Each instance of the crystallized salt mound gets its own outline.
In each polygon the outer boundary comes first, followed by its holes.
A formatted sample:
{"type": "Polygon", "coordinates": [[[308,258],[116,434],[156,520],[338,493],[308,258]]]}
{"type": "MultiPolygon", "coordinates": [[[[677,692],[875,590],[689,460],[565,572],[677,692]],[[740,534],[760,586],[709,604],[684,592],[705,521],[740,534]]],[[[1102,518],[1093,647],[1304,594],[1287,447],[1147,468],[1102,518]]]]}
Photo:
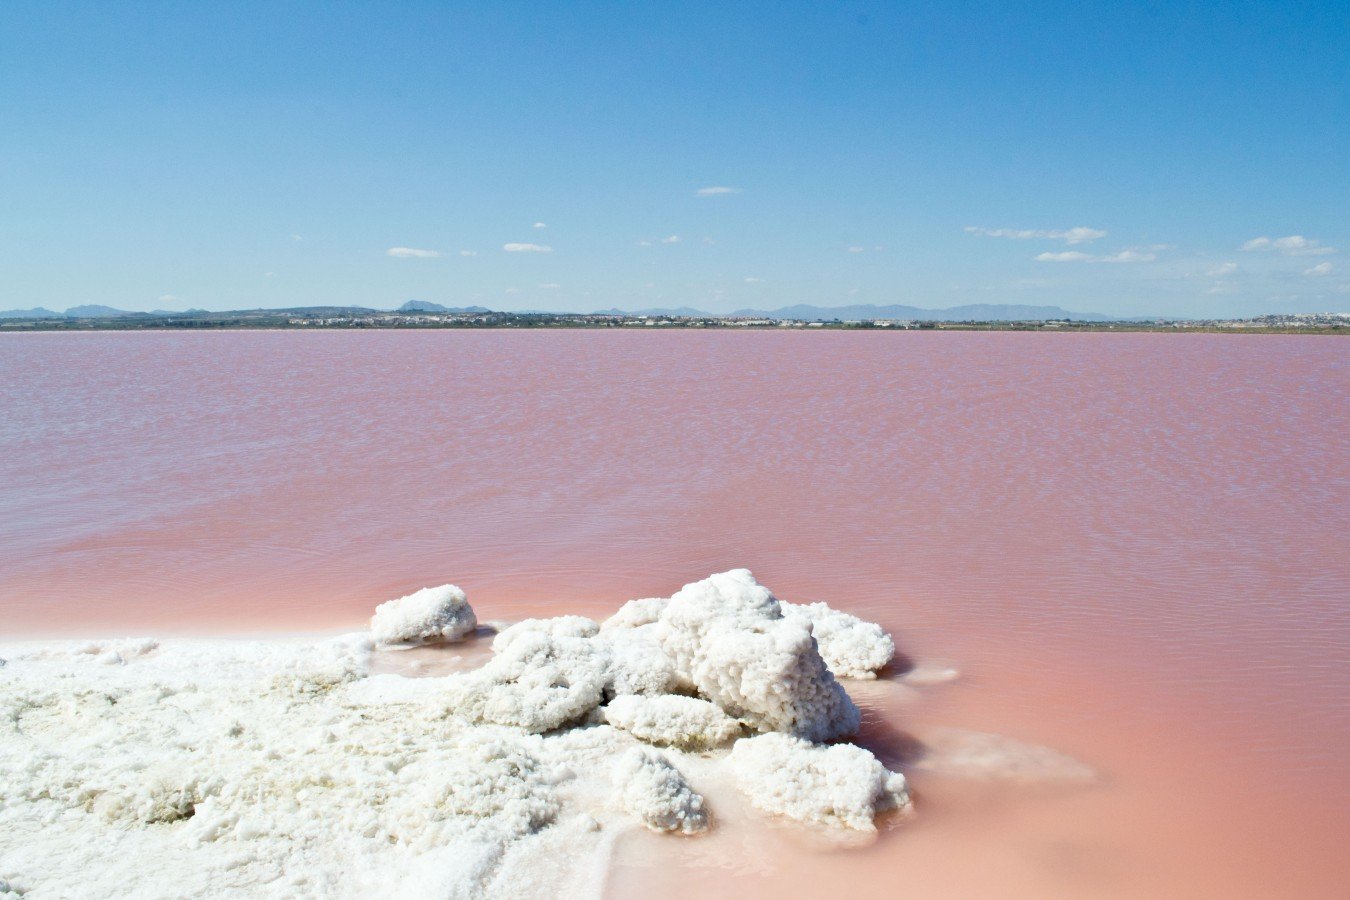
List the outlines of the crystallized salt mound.
{"type": "Polygon", "coordinates": [[[637,817],[651,830],[695,834],[707,830],[709,824],[703,798],[691,789],[679,771],[657,752],[635,747],[622,754],[614,764],[613,775],[617,796],[624,808],[637,817]]]}
{"type": "Polygon", "coordinates": [[[810,825],[875,831],[874,814],[889,809],[907,809],[910,805],[904,775],[890,772],[868,751],[851,744],[821,746],[788,735],[772,733],[741,740],[734,745],[729,760],[739,788],[756,808],[810,825]]]}
{"type": "Polygon", "coordinates": [[[602,630],[635,628],[655,623],[669,602],[669,598],[645,598],[628,601],[624,604],[611,616],[600,625],[602,630]]]}
{"type": "Polygon", "coordinates": [[[824,603],[798,604],[780,601],[780,607],[785,617],[810,623],[820,654],[833,674],[838,677],[861,679],[874,679],[877,672],[890,662],[895,652],[894,642],[879,625],[867,622],[853,615],[832,609],[824,603]]]}
{"type": "Polygon", "coordinates": [[[527,629],[516,634],[487,664],[475,671],[447,678],[443,697],[444,713],[473,721],[513,726],[541,734],[582,718],[599,705],[609,678],[609,655],[604,645],[589,638],[550,634],[547,629],[527,629]]]}
{"type": "Polygon", "coordinates": [[[550,618],[531,618],[520,621],[500,631],[493,639],[492,648],[495,653],[502,653],[517,639],[526,633],[541,633],[556,637],[567,637],[586,638],[594,636],[599,630],[598,624],[589,618],[573,615],[567,615],[550,618]]]}
{"type": "Polygon", "coordinates": [[[617,696],[604,709],[605,720],[610,724],[647,743],[675,746],[681,749],[692,750],[718,747],[742,732],[741,724],[708,701],[683,696],[666,694],[661,696],[617,696]]]}
{"type": "Polygon", "coordinates": [[[727,713],[761,731],[782,731],[813,740],[826,740],[856,732],[861,713],[825,665],[806,620],[783,617],[778,600],[745,569],[737,569],[686,586],[673,596],[654,627],[656,638],[671,659],[680,682],[719,705],[727,713]]]}
{"type": "Polygon", "coordinates": [[[602,631],[600,637],[609,649],[610,659],[610,674],[608,690],[611,695],[655,695],[664,694],[674,689],[678,681],[673,662],[655,638],[654,626],[646,625],[641,627],[602,631]]]}
{"type": "Polygon", "coordinates": [[[376,609],[371,621],[371,635],[379,644],[419,644],[457,641],[473,631],[477,625],[476,617],[463,591],[455,585],[445,585],[434,588],[425,588],[407,596],[380,604],[376,609]]]}

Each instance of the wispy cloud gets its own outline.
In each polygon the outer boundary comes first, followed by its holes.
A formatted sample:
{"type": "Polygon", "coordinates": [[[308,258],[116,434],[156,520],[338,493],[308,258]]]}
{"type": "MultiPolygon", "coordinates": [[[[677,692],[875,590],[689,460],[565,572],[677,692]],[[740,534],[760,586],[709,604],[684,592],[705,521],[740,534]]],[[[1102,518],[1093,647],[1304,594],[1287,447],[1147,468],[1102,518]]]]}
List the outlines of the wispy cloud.
{"type": "Polygon", "coordinates": [[[548,227],[547,224],[541,221],[537,221],[531,226],[535,229],[545,229],[548,227]]]}
{"type": "Polygon", "coordinates": [[[1050,262],[1087,262],[1096,259],[1092,255],[1077,251],[1065,251],[1063,252],[1043,252],[1035,257],[1035,261],[1050,262]]]}
{"type": "Polygon", "coordinates": [[[1234,262],[1229,261],[1221,264],[1206,272],[1206,275],[1210,277],[1221,277],[1235,273],[1239,269],[1238,265],[1234,262]]]}
{"type": "Polygon", "coordinates": [[[1332,263],[1324,261],[1305,270],[1303,274],[1306,276],[1323,276],[1330,275],[1334,269],[1332,263]]]}
{"type": "Polygon", "coordinates": [[[661,239],[661,244],[675,244],[680,243],[681,239],[678,235],[671,235],[661,239]]]}
{"type": "Polygon", "coordinates": [[[1079,251],[1045,252],[1034,257],[1035,261],[1064,263],[1067,262],[1102,263],[1137,263],[1153,261],[1157,259],[1156,253],[1131,249],[1126,249],[1113,254],[1097,255],[1090,254],[1079,251]]]}
{"type": "Polygon", "coordinates": [[[387,255],[396,258],[438,258],[442,256],[440,252],[433,250],[404,247],[392,247],[387,250],[387,255]]]}
{"type": "Polygon", "coordinates": [[[158,297],[158,302],[163,303],[174,303],[179,300],[178,296],[166,294],[158,297]]]}
{"type": "Polygon", "coordinates": [[[637,242],[637,246],[642,247],[650,247],[654,244],[649,240],[641,240],[637,242]]]}
{"type": "Polygon", "coordinates": [[[755,284],[762,283],[762,279],[757,277],[747,277],[743,279],[743,283],[750,284],[755,284]]]}
{"type": "Polygon", "coordinates": [[[707,186],[697,190],[695,195],[701,197],[722,196],[741,193],[741,188],[725,186],[707,186]]]}
{"type": "Polygon", "coordinates": [[[865,248],[861,246],[851,246],[847,248],[847,252],[852,253],[861,253],[865,251],[865,248]]]}
{"type": "Polygon", "coordinates": [[[290,235],[292,240],[298,242],[303,240],[303,236],[299,234],[294,233],[290,235]]]}
{"type": "Polygon", "coordinates": [[[1153,261],[1157,259],[1156,253],[1144,251],[1127,249],[1114,254],[1105,255],[1097,257],[1094,261],[1106,263],[1133,263],[1153,261]]]}
{"type": "Polygon", "coordinates": [[[463,249],[458,252],[461,257],[473,257],[478,255],[477,251],[467,249],[463,249]]]}
{"type": "Polygon", "coordinates": [[[543,283],[538,285],[538,289],[549,290],[553,290],[561,288],[561,285],[558,283],[550,282],[548,283],[543,283]]]}
{"type": "Polygon", "coordinates": [[[503,245],[503,250],[507,252],[520,253],[543,253],[552,252],[553,248],[550,246],[531,243],[523,243],[511,242],[503,245]]]}
{"type": "Polygon", "coordinates": [[[1071,245],[1091,242],[1107,236],[1108,231],[1081,226],[1060,230],[1048,230],[1030,229],[1026,230],[999,228],[993,229],[975,226],[969,226],[964,229],[966,233],[981,236],[1022,240],[1040,239],[1045,240],[1062,240],[1071,245]]]}
{"type": "Polygon", "coordinates": [[[1336,249],[1323,245],[1318,241],[1299,235],[1291,235],[1286,237],[1274,238],[1262,236],[1246,241],[1242,246],[1242,250],[1249,252],[1265,251],[1278,252],[1287,256],[1299,256],[1322,255],[1334,253],[1336,249]]]}

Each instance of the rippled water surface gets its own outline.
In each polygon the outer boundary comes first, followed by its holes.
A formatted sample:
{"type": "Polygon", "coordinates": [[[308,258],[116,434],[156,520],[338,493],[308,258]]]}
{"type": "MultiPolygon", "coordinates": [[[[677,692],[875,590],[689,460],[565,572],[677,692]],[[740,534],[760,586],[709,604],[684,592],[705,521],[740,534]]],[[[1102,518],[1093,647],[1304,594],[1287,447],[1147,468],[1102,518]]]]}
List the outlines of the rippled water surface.
{"type": "MultiPolygon", "coordinates": [[[[630,597],[660,595],[713,571],[744,565],[787,600],[822,600],[886,624],[909,660],[962,673],[954,683],[916,687],[892,680],[855,689],[868,711],[867,744],[911,774],[920,812],[867,848],[829,852],[772,829],[744,847],[734,831],[693,843],[627,841],[610,885],[618,897],[640,884],[654,898],[677,892],[819,894],[822,878],[847,879],[854,896],[991,896],[1339,896],[1349,882],[1350,788],[1350,342],[1334,337],[1129,334],[444,331],[426,332],[0,335],[0,606],[5,634],[221,632],[357,627],[378,601],[445,580],[463,585],[484,620],[551,610],[602,613],[630,597]],[[1098,773],[1091,785],[1011,777],[1018,760],[985,753],[989,772],[943,770],[944,746],[972,731],[1055,749],[1098,773]],[[652,875],[678,855],[680,879],[652,875]]],[[[743,814],[728,796],[724,816],[743,814]]]]}

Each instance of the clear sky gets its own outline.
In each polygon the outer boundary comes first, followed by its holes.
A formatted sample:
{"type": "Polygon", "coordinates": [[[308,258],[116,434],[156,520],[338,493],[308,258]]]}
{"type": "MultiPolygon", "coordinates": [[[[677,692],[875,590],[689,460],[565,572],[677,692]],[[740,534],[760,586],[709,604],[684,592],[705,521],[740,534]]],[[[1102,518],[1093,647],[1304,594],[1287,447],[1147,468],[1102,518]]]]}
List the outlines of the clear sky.
{"type": "Polygon", "coordinates": [[[1350,2],[778,3],[72,3],[0,2],[0,309],[101,303],[133,310],[339,304],[391,307],[410,299],[507,309],[590,309],[689,305],[714,311],[786,305],[1032,303],[1117,314],[1225,315],[1350,309],[1350,2]]]}

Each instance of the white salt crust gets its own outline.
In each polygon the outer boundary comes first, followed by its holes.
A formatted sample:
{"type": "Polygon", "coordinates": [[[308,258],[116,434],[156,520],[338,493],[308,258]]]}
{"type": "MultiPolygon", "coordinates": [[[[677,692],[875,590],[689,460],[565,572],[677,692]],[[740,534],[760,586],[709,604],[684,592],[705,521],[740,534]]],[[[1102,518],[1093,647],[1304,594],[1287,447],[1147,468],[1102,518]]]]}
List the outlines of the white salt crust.
{"type": "Polygon", "coordinates": [[[738,786],[755,808],[809,825],[875,831],[874,816],[879,812],[894,809],[908,810],[910,803],[903,774],[889,772],[868,750],[849,744],[821,746],[785,734],[770,733],[738,741],[733,747],[729,758],[738,786]]]}
{"type": "Polygon", "coordinates": [[[661,754],[648,749],[632,748],[621,755],[614,764],[613,775],[617,793],[624,807],[652,830],[696,834],[707,830],[709,822],[702,797],[691,789],[680,772],[661,754]]]}
{"type": "Polygon", "coordinates": [[[744,569],[736,569],[685,586],[670,599],[654,626],[657,640],[673,661],[679,682],[720,706],[724,711],[760,731],[785,731],[816,742],[849,735],[857,730],[861,714],[823,662],[809,626],[800,620],[783,618],[778,601],[744,569]]]}
{"type": "Polygon", "coordinates": [[[856,679],[871,679],[892,660],[895,652],[894,642],[877,624],[866,622],[850,614],[834,610],[822,602],[801,605],[780,601],[780,609],[785,617],[809,623],[820,653],[830,671],[837,677],[856,679]]]}
{"type": "Polygon", "coordinates": [[[378,644],[422,644],[458,641],[475,630],[478,622],[464,592],[455,585],[444,585],[439,587],[424,588],[412,594],[380,604],[376,609],[371,621],[371,636],[378,644]]]}
{"type": "Polygon", "coordinates": [[[647,743],[693,750],[714,748],[725,744],[742,733],[742,725],[711,702],[689,697],[669,694],[658,696],[616,696],[604,709],[605,721],[647,743]]]}
{"type": "Polygon", "coordinates": [[[589,897],[601,894],[609,849],[616,835],[634,826],[694,835],[710,826],[703,798],[680,770],[717,782],[734,779],[760,808],[815,826],[870,830],[872,812],[903,802],[903,782],[860,748],[809,744],[856,730],[859,714],[818,650],[820,619],[790,613],[744,569],[689,584],[670,599],[630,602],[603,625],[575,616],[520,622],[496,635],[493,657],[478,670],[428,679],[368,674],[376,643],[415,643],[463,638],[477,620],[457,587],[424,590],[378,608],[370,634],[323,641],[119,641],[0,645],[0,875],[10,893],[34,897],[258,896],[589,897]],[[767,733],[726,745],[748,730],[767,733]]]}

